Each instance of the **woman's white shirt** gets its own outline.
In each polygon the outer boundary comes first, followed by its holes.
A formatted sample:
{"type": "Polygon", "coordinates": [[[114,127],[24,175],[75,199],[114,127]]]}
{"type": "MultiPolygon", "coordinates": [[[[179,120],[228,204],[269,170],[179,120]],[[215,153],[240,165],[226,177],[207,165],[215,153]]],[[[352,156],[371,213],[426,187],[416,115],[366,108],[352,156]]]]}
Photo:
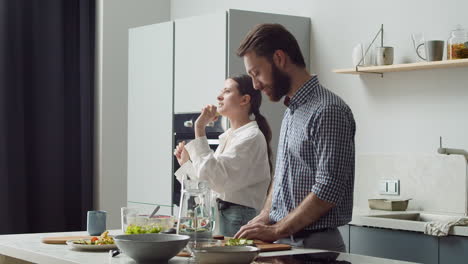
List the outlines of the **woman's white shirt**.
{"type": "Polygon", "coordinates": [[[252,121],[247,124],[234,130],[230,128],[224,133],[219,136],[219,145],[214,153],[210,148],[206,137],[199,137],[189,142],[185,147],[189,154],[191,159],[182,165],[180,169],[175,172],[177,178],[180,182],[185,174],[192,178],[196,178],[207,181],[211,189],[217,193],[220,199],[230,202],[254,208],[258,210],[262,209],[265,201],[268,187],[271,179],[268,159],[266,139],[255,121],[252,121]]]}

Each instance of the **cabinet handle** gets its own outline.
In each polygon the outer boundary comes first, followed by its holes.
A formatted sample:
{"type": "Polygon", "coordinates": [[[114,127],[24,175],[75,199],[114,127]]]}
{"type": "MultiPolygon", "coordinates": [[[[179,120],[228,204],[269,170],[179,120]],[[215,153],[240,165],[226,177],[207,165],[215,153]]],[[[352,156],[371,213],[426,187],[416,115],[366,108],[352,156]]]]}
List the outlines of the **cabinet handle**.
{"type": "Polygon", "coordinates": [[[193,127],[193,121],[191,120],[186,121],[184,123],[184,127],[193,127]]]}

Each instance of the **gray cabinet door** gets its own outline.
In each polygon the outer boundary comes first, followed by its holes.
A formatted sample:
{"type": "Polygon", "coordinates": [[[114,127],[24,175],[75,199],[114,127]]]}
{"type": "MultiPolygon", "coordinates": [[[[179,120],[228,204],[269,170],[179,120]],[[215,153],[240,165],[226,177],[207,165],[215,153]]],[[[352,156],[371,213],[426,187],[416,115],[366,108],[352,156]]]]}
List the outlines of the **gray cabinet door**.
{"type": "Polygon", "coordinates": [[[393,259],[398,260],[429,264],[438,264],[438,238],[414,232],[381,229],[355,226],[350,226],[350,253],[393,259]]]}
{"type": "Polygon", "coordinates": [[[350,230],[350,226],[348,225],[344,225],[346,226],[342,226],[338,227],[338,229],[340,232],[344,242],[346,246],[346,252],[349,253],[350,247],[349,243],[350,241],[350,235],[349,237],[350,230]]]}
{"type": "Polygon", "coordinates": [[[132,205],[139,204],[161,204],[160,214],[171,214],[172,208],[172,152],[173,74],[173,33],[174,29],[173,22],[169,22],[129,29],[129,66],[128,111],[128,168],[127,191],[128,203],[132,205]]]}
{"type": "Polygon", "coordinates": [[[447,237],[443,237],[439,238],[439,264],[451,264],[468,263],[468,237],[454,236],[449,236],[447,237]]]}

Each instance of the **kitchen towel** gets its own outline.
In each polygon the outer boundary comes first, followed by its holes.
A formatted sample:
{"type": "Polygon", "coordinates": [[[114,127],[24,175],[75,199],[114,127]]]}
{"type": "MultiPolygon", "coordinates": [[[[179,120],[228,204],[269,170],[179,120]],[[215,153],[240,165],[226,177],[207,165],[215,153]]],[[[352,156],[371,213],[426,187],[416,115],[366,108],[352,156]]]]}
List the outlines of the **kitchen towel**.
{"type": "Polygon", "coordinates": [[[467,226],[468,224],[468,218],[458,218],[460,219],[450,221],[440,222],[432,222],[426,223],[425,228],[425,234],[436,236],[447,236],[451,227],[454,226],[467,226]]]}

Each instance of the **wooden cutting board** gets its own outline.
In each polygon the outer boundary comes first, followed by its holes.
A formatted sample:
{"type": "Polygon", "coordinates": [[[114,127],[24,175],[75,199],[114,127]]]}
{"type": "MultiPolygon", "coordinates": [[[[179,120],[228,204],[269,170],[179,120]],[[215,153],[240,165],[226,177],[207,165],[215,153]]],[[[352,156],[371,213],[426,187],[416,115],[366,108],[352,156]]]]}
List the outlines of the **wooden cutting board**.
{"type": "MultiPolygon", "coordinates": [[[[260,249],[260,252],[266,252],[277,251],[290,250],[292,247],[289,245],[285,244],[281,244],[269,243],[258,240],[254,240],[254,243],[256,247],[260,249]]],[[[182,251],[178,253],[177,256],[182,257],[190,257],[190,255],[188,252],[182,251]]],[[[224,243],[227,242],[228,239],[226,239],[225,238],[224,243]]]]}
{"type": "Polygon", "coordinates": [[[260,252],[264,252],[277,251],[289,250],[292,248],[291,245],[285,244],[265,243],[267,242],[259,241],[260,242],[255,241],[255,245],[260,249],[260,252]]]}
{"type": "Polygon", "coordinates": [[[41,241],[44,243],[49,244],[66,244],[66,241],[71,240],[87,239],[91,239],[92,236],[64,236],[62,237],[43,237],[41,241]]]}

